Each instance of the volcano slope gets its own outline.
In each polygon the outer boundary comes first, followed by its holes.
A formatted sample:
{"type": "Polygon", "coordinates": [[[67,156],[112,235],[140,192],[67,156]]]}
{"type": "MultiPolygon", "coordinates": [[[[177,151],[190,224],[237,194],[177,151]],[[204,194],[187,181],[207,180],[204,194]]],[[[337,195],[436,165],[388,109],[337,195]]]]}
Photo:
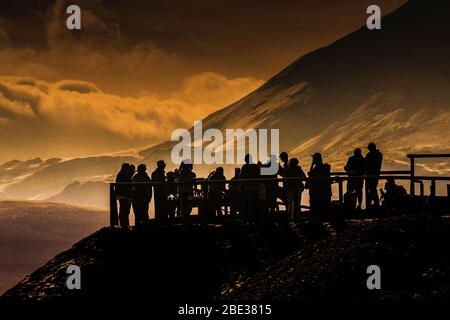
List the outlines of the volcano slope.
{"type": "MultiPolygon", "coordinates": [[[[308,159],[315,152],[321,152],[337,171],[341,170],[348,156],[352,154],[355,147],[365,148],[370,141],[376,141],[385,155],[385,169],[406,169],[406,154],[416,152],[447,152],[450,144],[450,62],[448,58],[450,51],[450,26],[447,22],[450,17],[450,2],[438,0],[411,0],[397,10],[382,19],[382,29],[373,31],[364,27],[325,47],[301,57],[255,91],[237,102],[203,119],[203,131],[213,127],[222,130],[230,128],[280,129],[280,149],[301,160],[308,159]]],[[[140,152],[150,162],[161,158],[169,161],[174,142],[167,142],[140,152]]],[[[444,174],[448,172],[449,162],[426,166],[426,170],[444,174]]]]}

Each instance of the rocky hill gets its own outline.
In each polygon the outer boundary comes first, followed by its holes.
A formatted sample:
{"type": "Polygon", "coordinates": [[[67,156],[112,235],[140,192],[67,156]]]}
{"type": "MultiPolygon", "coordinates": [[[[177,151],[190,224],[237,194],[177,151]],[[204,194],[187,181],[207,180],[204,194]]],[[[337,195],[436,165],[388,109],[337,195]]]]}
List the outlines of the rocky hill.
{"type": "Polygon", "coordinates": [[[376,220],[350,221],[342,228],[334,228],[330,225],[304,221],[300,226],[280,219],[249,225],[231,221],[218,225],[183,225],[161,226],[153,222],[142,228],[125,231],[117,229],[105,228],[77,243],[70,249],[60,254],[4,294],[2,300],[64,300],[97,298],[116,299],[168,299],[174,301],[197,300],[288,300],[319,301],[330,299],[378,301],[383,300],[450,299],[450,222],[448,218],[428,216],[402,216],[376,220]],[[380,266],[382,273],[382,290],[369,291],[366,286],[366,268],[373,264],[380,266]],[[73,264],[81,266],[82,290],[70,290],[66,289],[67,267],[73,264]]]}

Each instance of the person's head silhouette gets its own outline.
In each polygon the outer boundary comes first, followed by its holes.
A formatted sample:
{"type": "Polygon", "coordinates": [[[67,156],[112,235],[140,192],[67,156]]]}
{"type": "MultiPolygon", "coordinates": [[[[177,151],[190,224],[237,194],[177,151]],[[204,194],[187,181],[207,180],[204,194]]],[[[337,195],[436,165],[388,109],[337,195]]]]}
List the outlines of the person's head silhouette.
{"type": "Polygon", "coordinates": [[[165,169],[166,165],[164,161],[163,160],[159,160],[157,163],[157,167],[161,169],[165,169]]]}
{"type": "Polygon", "coordinates": [[[372,152],[377,150],[376,144],[372,142],[370,144],[369,142],[368,149],[369,151],[373,151],[372,152]]]}
{"type": "Polygon", "coordinates": [[[322,155],[320,153],[316,153],[312,155],[312,159],[314,164],[322,164],[323,162],[322,155]]]}
{"type": "Polygon", "coordinates": [[[290,168],[297,167],[299,164],[299,160],[297,158],[293,158],[289,160],[289,166],[290,168]]]}
{"type": "Polygon", "coordinates": [[[288,154],[286,152],[282,152],[279,157],[281,161],[287,163],[288,161],[288,154]]]}
{"type": "Polygon", "coordinates": [[[246,164],[251,164],[252,162],[252,156],[249,154],[248,153],[245,157],[245,159],[244,159],[246,164]]]}
{"type": "Polygon", "coordinates": [[[362,154],[362,150],[360,148],[356,148],[354,151],[354,155],[357,156],[361,156],[362,154]]]}
{"type": "Polygon", "coordinates": [[[123,172],[127,171],[130,167],[130,164],[128,163],[122,163],[121,167],[121,171],[123,172]]]}
{"type": "Polygon", "coordinates": [[[138,165],[137,169],[138,173],[140,173],[141,174],[146,172],[146,168],[147,169],[145,164],[142,164],[138,165]]]}

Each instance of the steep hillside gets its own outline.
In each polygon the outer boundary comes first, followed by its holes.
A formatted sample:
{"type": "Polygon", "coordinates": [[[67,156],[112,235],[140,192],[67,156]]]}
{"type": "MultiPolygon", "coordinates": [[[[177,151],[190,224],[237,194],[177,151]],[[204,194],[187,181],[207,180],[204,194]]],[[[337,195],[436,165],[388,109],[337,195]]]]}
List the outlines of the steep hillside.
{"type": "MultiPolygon", "coordinates": [[[[450,44],[447,40],[450,36],[450,27],[447,22],[450,17],[450,4],[446,1],[412,0],[382,20],[382,30],[371,31],[364,27],[328,46],[300,58],[257,90],[234,104],[207,117],[203,122],[204,128],[280,128],[281,148],[301,158],[305,166],[309,164],[309,155],[317,151],[322,152],[328,161],[341,169],[344,162],[356,146],[365,147],[369,141],[376,141],[387,156],[386,167],[404,166],[396,160],[405,160],[405,155],[410,152],[448,152],[450,143],[450,63],[448,59],[450,52],[450,44]]],[[[173,144],[169,142],[141,152],[150,161],[169,155],[173,144]]],[[[439,170],[439,166],[428,166],[427,170],[439,170]]],[[[439,173],[448,172],[448,167],[439,173]]]]}
{"type": "Polygon", "coordinates": [[[0,205],[0,294],[9,288],[58,253],[69,248],[75,242],[109,223],[107,213],[99,211],[80,208],[60,204],[41,202],[30,202],[2,201],[0,205]]]}
{"type": "Polygon", "coordinates": [[[338,300],[353,301],[391,301],[450,300],[450,217],[442,218],[427,216],[402,216],[379,220],[373,223],[347,230],[333,239],[323,240],[302,248],[285,259],[257,274],[244,280],[241,286],[232,288],[222,296],[226,299],[237,300],[269,300],[334,301],[338,300]],[[372,273],[368,274],[366,269],[373,264],[380,268],[381,290],[367,290],[367,280],[372,273]]]}
{"type": "Polygon", "coordinates": [[[109,300],[124,299],[140,299],[181,301],[206,300],[268,301],[272,300],[321,301],[328,300],[365,301],[449,299],[450,281],[450,223],[448,217],[418,216],[412,215],[356,222],[351,220],[348,228],[333,229],[329,226],[310,222],[297,225],[281,219],[255,224],[234,223],[226,220],[222,225],[207,225],[201,224],[164,226],[153,223],[137,229],[125,231],[118,229],[104,228],[76,244],[70,249],[58,255],[4,294],[0,299],[11,300],[64,300],[101,298],[109,300]],[[77,264],[81,269],[81,290],[68,290],[66,286],[68,265],[77,264]],[[366,284],[368,276],[366,270],[371,264],[381,267],[381,290],[368,290],[366,284]]]}
{"type": "MultiPolygon", "coordinates": [[[[232,282],[248,272],[252,273],[280,259],[300,246],[305,240],[298,228],[290,226],[286,221],[264,223],[253,225],[230,222],[219,225],[206,225],[202,224],[162,226],[152,222],[148,225],[137,229],[125,231],[118,229],[104,228],[79,242],[70,249],[58,255],[17,285],[6,292],[2,299],[23,300],[44,300],[88,298],[135,299],[212,299],[218,296],[224,283],[232,282]],[[81,269],[82,290],[68,290],[66,286],[67,268],[71,264],[77,264],[81,269]]],[[[326,230],[314,236],[328,235],[326,230]]]]}

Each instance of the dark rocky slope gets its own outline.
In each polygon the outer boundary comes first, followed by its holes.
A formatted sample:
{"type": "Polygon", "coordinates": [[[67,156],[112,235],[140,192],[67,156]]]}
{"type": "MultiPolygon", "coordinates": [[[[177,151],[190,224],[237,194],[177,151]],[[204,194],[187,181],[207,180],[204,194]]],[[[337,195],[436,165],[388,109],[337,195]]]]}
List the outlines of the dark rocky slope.
{"type": "Polygon", "coordinates": [[[323,240],[304,247],[281,261],[245,281],[240,288],[228,292],[222,297],[228,299],[245,299],[255,300],[262,299],[316,301],[341,299],[370,301],[395,300],[450,299],[450,220],[446,218],[427,216],[403,216],[383,219],[370,224],[355,227],[338,234],[336,238],[323,240]],[[378,265],[381,269],[381,290],[368,290],[366,284],[367,277],[366,270],[369,265],[378,265]]]}
{"type": "Polygon", "coordinates": [[[135,230],[123,231],[118,229],[104,228],[77,243],[69,250],[60,254],[4,294],[3,299],[21,300],[25,299],[115,298],[200,299],[211,299],[219,296],[224,283],[228,283],[247,273],[253,274],[285,256],[306,241],[304,235],[293,225],[281,221],[261,223],[256,225],[245,225],[228,221],[222,225],[186,225],[158,226],[153,222],[146,226],[135,230]],[[71,291],[66,288],[67,268],[71,263],[81,267],[82,290],[71,291]]]}
{"type": "Polygon", "coordinates": [[[153,223],[139,229],[128,231],[104,228],[57,256],[2,296],[3,300],[62,300],[91,298],[114,299],[167,299],[181,301],[202,299],[237,300],[289,300],[318,301],[334,299],[377,301],[381,300],[450,299],[450,219],[443,217],[418,215],[386,218],[375,220],[349,220],[338,233],[327,223],[322,224],[304,221],[300,226],[283,220],[271,221],[250,225],[229,221],[219,225],[184,225],[160,226],[153,223]],[[69,291],[65,285],[67,277],[66,269],[72,263],[82,268],[82,290],[69,291]],[[374,264],[381,267],[382,290],[369,291],[366,286],[366,267],[374,264]]]}

